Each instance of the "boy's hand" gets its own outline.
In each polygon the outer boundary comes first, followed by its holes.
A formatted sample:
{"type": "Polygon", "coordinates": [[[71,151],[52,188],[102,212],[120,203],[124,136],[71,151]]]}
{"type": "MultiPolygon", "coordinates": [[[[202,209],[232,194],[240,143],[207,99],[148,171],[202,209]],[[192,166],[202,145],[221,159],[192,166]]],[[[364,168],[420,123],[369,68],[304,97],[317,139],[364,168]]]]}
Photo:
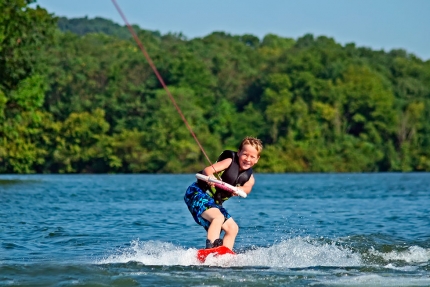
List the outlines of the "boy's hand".
{"type": "Polygon", "coordinates": [[[233,193],[234,196],[239,196],[245,198],[246,198],[247,195],[245,191],[239,187],[236,186],[235,191],[233,193]]]}
{"type": "MultiPolygon", "coordinates": [[[[216,186],[215,185],[214,183],[209,181],[208,184],[209,185],[212,187],[216,186]]],[[[217,178],[213,175],[212,175],[207,176],[211,179],[215,179],[217,178]]]]}
{"type": "Polygon", "coordinates": [[[233,196],[242,196],[238,194],[246,194],[241,188],[237,187],[236,188],[236,189],[234,193],[233,192],[233,196]]]}

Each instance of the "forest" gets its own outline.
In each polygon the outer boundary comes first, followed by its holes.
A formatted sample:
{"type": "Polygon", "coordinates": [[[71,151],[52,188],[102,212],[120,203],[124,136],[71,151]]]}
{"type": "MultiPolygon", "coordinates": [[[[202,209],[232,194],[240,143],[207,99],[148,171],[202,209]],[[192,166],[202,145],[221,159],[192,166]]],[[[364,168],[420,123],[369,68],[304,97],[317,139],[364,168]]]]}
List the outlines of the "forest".
{"type": "MultiPolygon", "coordinates": [[[[345,172],[430,171],[430,60],[425,61],[402,49],[386,51],[357,46],[353,43],[342,45],[332,38],[307,34],[295,39],[268,34],[261,39],[253,35],[232,35],[219,30],[201,38],[188,39],[182,34],[164,34],[134,26],[139,37],[199,140],[213,162],[224,149],[236,150],[243,136],[256,136],[264,142],[264,149],[255,171],[267,173],[303,172],[345,172]]],[[[102,18],[60,19],[30,0],[0,0],[0,173],[194,173],[208,165],[207,161],[166,94],[126,27],[102,18]]]]}

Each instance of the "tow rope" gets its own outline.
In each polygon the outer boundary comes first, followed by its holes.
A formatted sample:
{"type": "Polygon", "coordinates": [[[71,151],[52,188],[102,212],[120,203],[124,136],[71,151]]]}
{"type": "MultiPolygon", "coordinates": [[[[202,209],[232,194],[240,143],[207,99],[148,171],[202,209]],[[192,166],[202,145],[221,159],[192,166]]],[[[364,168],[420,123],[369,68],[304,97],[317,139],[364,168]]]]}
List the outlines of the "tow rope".
{"type": "Polygon", "coordinates": [[[211,161],[207,155],[203,147],[200,143],[198,139],[192,129],[175,100],[157,69],[154,64],[152,60],[141,41],[139,39],[136,33],[132,27],[129,23],[125,15],[117,3],[116,0],[112,0],[113,4],[124,21],[129,30],[138,46],[145,57],[156,76],[166,92],[186,126],[188,130],[191,134],[209,163],[212,167],[216,173],[217,172],[213,166],[211,161]]]}

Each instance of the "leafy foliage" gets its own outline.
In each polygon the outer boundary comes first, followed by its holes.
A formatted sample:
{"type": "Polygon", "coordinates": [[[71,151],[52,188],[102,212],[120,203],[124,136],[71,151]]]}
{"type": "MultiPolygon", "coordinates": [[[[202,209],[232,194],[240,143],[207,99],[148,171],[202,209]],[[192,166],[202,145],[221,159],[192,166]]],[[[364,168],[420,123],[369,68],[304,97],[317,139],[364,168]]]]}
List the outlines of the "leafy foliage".
{"type": "MultiPolygon", "coordinates": [[[[217,31],[205,37],[188,40],[181,34],[162,34],[134,27],[193,130],[213,161],[223,149],[235,149],[244,136],[251,135],[261,138],[266,145],[256,169],[261,172],[321,172],[430,171],[430,64],[403,50],[379,51],[357,47],[353,43],[343,46],[324,36],[318,37],[308,34],[296,40],[268,34],[262,40],[250,34],[236,36],[217,31]]],[[[1,0],[0,5],[0,130],[0,173],[79,173],[83,172],[158,173],[195,172],[208,164],[205,158],[125,27],[101,18],[57,19],[40,7],[30,8],[32,1],[16,0],[1,0]]]]}

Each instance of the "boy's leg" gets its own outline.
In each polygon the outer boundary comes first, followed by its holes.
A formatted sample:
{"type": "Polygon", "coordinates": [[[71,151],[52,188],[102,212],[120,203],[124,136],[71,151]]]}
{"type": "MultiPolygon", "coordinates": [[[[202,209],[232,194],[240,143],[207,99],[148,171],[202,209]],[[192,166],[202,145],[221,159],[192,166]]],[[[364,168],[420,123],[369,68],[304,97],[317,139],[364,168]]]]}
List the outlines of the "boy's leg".
{"type": "Polygon", "coordinates": [[[218,208],[210,208],[208,209],[202,213],[202,217],[208,221],[211,222],[207,233],[207,240],[208,238],[212,244],[216,239],[220,238],[221,229],[223,225],[225,218],[224,216],[218,208]]]}
{"type": "Polygon", "coordinates": [[[225,234],[223,240],[223,246],[225,246],[232,250],[235,242],[235,239],[238,233],[239,229],[238,225],[236,223],[233,219],[234,218],[230,218],[222,224],[222,228],[225,232],[225,234]]]}

